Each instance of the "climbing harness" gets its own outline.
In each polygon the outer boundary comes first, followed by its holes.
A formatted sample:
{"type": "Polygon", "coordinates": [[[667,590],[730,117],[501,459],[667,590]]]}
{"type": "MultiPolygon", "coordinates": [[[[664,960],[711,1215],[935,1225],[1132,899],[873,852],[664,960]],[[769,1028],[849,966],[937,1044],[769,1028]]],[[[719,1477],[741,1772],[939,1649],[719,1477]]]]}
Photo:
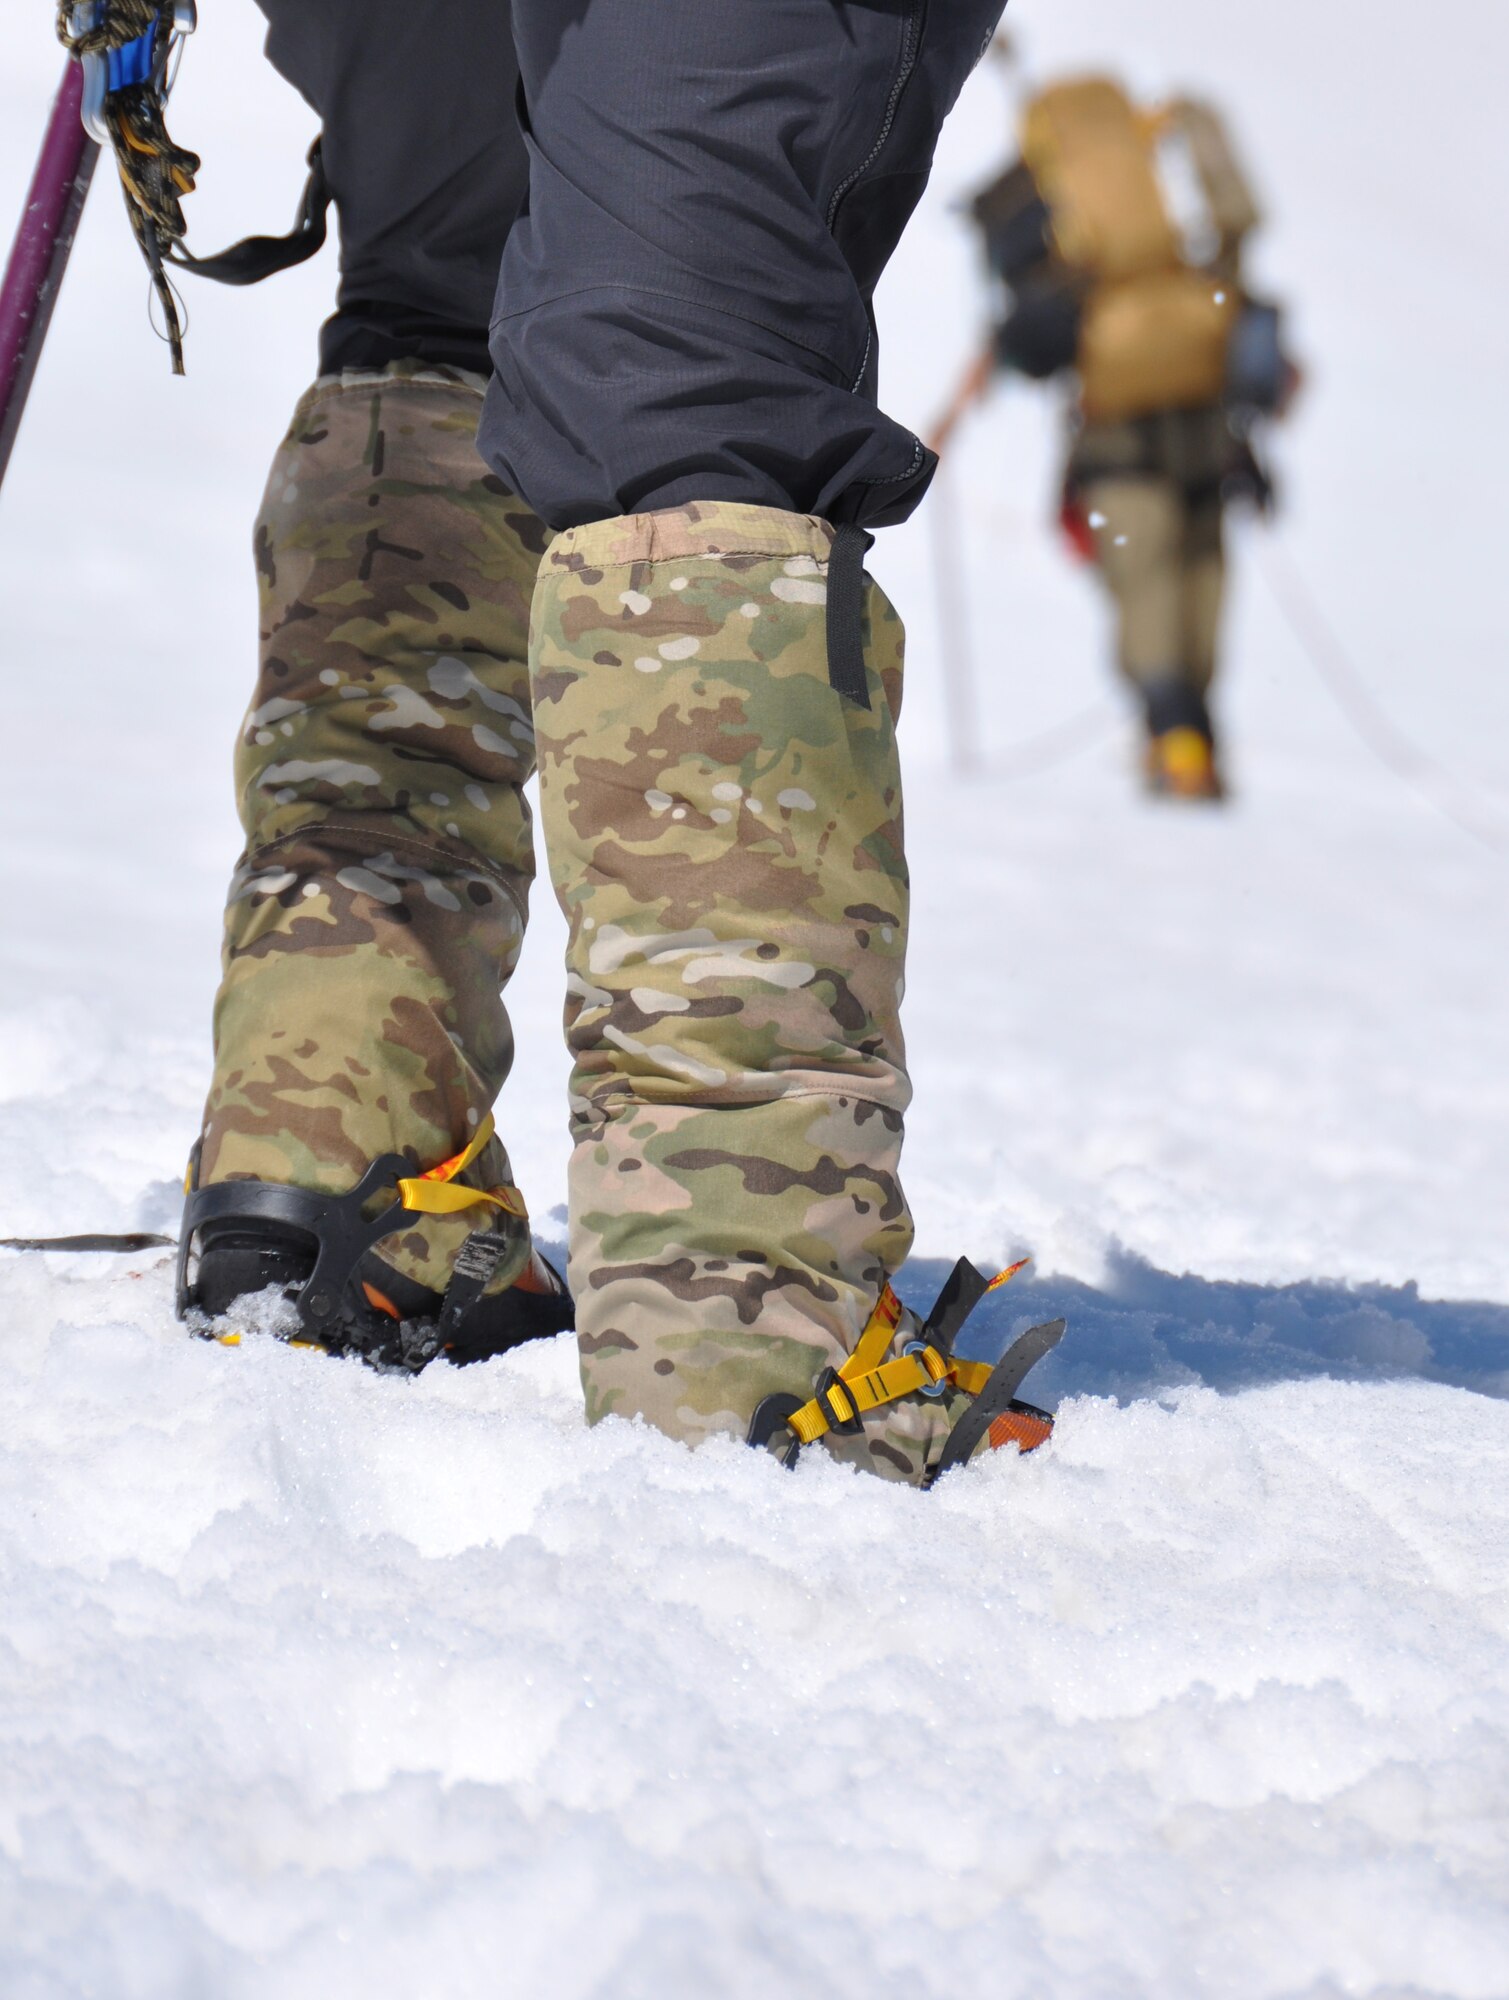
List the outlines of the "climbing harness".
{"type": "Polygon", "coordinates": [[[839,1368],[824,1368],[808,1401],[785,1392],[765,1397],[755,1409],[746,1439],[752,1447],[773,1449],[786,1467],[794,1466],[802,1447],[828,1435],[852,1436],[861,1432],[865,1415],[912,1393],[937,1398],[954,1389],[973,1399],[950,1433],[944,1453],[924,1484],[966,1460],[988,1434],[992,1447],[1013,1441],[1024,1452],[1044,1443],[1052,1431],[1052,1415],[1016,1399],[1016,1391],[1030,1368],[1059,1342],[1067,1324],[1061,1319],[1028,1330],[996,1364],[961,1359],[953,1351],[958,1334],[979,1301],[1014,1277],[1029,1260],[1019,1260],[988,1281],[967,1258],[959,1259],[917,1335],[887,1359],[907,1311],[887,1282],[851,1354],[839,1368]]]}

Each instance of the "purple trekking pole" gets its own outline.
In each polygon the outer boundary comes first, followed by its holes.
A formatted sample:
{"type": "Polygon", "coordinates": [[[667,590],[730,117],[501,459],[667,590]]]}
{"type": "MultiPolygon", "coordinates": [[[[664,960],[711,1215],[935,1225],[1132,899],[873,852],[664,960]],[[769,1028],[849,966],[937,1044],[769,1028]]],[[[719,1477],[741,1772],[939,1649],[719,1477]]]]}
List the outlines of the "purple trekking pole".
{"type": "Polygon", "coordinates": [[[80,64],[70,61],[55,100],[23,213],[0,288],[0,483],[4,476],[74,239],[100,148],[81,125],[82,77],[80,64]]]}

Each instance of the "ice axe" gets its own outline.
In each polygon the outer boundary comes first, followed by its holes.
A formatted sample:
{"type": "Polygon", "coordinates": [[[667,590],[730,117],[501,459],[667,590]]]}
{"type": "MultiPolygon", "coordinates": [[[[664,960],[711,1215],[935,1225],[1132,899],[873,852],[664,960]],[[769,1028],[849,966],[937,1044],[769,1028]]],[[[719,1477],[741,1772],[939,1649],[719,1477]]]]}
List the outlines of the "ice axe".
{"type": "Polygon", "coordinates": [[[70,60],[55,99],[32,180],[0,288],[0,484],[4,476],[74,240],[100,148],[81,123],[82,79],[79,63],[70,60]]]}

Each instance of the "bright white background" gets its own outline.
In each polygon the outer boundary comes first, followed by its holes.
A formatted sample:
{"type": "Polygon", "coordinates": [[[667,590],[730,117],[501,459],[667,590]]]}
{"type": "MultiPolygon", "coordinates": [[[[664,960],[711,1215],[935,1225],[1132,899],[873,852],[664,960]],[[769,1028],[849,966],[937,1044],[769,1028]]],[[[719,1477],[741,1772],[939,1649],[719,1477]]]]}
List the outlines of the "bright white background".
{"type": "MultiPolygon", "coordinates": [[[[164,1280],[36,1259],[0,1265],[0,1990],[18,1995],[601,1994],[1501,1995],[1509,1987],[1508,1416],[1509,1367],[1509,690],[1502,566],[1505,22],[1495,9],[1280,0],[1255,13],[1179,0],[1023,2],[1014,23],[1035,73],[1109,60],[1144,90],[1197,87],[1228,108],[1271,213],[1256,273],[1290,304],[1310,387],[1275,453],[1286,502],[1277,534],[1239,529],[1221,706],[1236,795],[1222,814],[1151,808],[1135,794],[1132,735],[1106,670],[1104,611],[1050,532],[1057,413],[1039,392],[999,388],[949,463],[982,773],[950,770],[930,505],[872,558],[912,629],[906,744],[916,905],[909,1022],[917,1095],[907,1162],[924,1257],[1035,1255],[1042,1276],[982,1338],[1066,1304],[1072,1333],[1040,1392],[1066,1399],[1055,1445],[923,1501],[813,1466],[792,1482],[731,1450],[693,1458],[628,1430],[581,1434],[566,1348],[408,1387],[275,1349],[202,1350],[172,1327],[164,1280]],[[1350,659],[1350,720],[1280,612],[1269,576],[1299,575],[1350,659]],[[1358,737],[1384,717],[1391,768],[1358,737]]],[[[146,279],[102,169],[1,502],[0,1229],[167,1227],[205,1076],[221,890],[237,845],[228,760],[255,661],[250,526],[268,456],[307,377],[334,276],[328,259],[244,295],[194,286],[186,383],[146,329],[146,279]]],[[[880,304],[887,406],[925,427],[982,333],[983,295],[957,202],[1005,153],[1009,95],[990,67],[971,81],[880,304]]],[[[174,128],[207,161],[191,219],[201,249],[291,218],[314,120],[263,64],[249,0],[219,0],[186,57],[174,128]]],[[[558,926],[544,894],[514,996],[522,1054],[501,1119],[542,1227],[565,1193],[558,926]]],[[[39,0],[0,77],[0,230],[19,206],[59,63],[39,0]]]]}

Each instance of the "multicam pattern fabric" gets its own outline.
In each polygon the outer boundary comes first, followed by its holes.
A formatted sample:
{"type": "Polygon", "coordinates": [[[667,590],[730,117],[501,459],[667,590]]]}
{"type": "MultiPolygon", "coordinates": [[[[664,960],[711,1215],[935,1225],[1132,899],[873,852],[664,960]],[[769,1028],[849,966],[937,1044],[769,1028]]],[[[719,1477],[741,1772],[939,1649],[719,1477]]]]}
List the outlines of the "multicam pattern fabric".
{"type": "MultiPolygon", "coordinates": [[[[485,471],[472,446],[480,384],[439,371],[404,369],[315,385],[276,459],[256,533],[263,630],[260,675],[236,760],[247,847],[232,884],[200,1180],[245,1176],[339,1192],[384,1151],[430,1166],[463,1147],[507,1074],[513,1043],[500,995],[521,943],[532,864],[526,781],[541,726],[541,796],[554,882],[570,922],[567,1022],[573,1073],[572,1256],[588,1417],[638,1413],[677,1438],[744,1432],[759,1400],[779,1390],[807,1399],[823,1369],[843,1362],[912,1237],[897,1170],[908,1087],[898,1020],[908,913],[895,726],[903,677],[900,621],[873,583],[865,593],[867,709],[835,692],[827,677],[827,525],[772,510],[713,504],[575,529],[549,546],[538,522],[485,471]]],[[[936,1461],[961,1398],[951,1394],[872,1413],[862,1434],[824,1439],[833,1454],[887,1476],[918,1482],[936,1461]]],[[[382,1249],[403,1274],[442,1291],[468,1221],[434,1218],[382,1249]]],[[[491,1187],[512,1181],[506,1153],[494,1142],[468,1177],[491,1187]]],[[[494,1285],[511,1281],[529,1253],[526,1221],[494,1285]]]]}
{"type": "MultiPolygon", "coordinates": [[[[831,528],[819,520],[736,504],[702,504],[571,529],[550,544],[534,596],[531,657],[544,827],[554,887],[569,920],[567,1034],[572,1057],[571,1263],[588,1417],[636,1413],[683,1440],[745,1431],[756,1403],[774,1391],[808,1398],[821,1371],[844,1361],[913,1235],[897,1174],[908,1085],[899,1023],[908,909],[895,726],[902,684],[902,626],[873,582],[866,590],[868,709],[837,694],[828,680],[826,601],[831,528]]],[[[824,1439],[836,1457],[913,1482],[937,1459],[960,1397],[912,1399],[871,1415],[862,1434],[824,1439]]]]}
{"type": "MultiPolygon", "coordinates": [[[[376,1156],[397,1151],[425,1169],[462,1150],[491,1105],[512,1061],[512,1036],[500,993],[518,958],[533,868],[530,815],[521,790],[534,765],[526,644],[530,592],[546,536],[540,522],[485,469],[473,446],[483,383],[448,371],[402,365],[381,375],[321,380],[302,400],[272,469],[255,536],[261,607],[261,669],[237,753],[236,778],[247,847],[231,884],[200,1171],[203,1183],[243,1176],[334,1192],[350,1188],[376,1156]]],[[[405,1275],[441,1291],[469,1221],[450,1217],[383,1244],[382,1255],[405,1275]]],[[[507,1155],[495,1141],[466,1176],[482,1187],[512,1183],[507,1155]]],[[[493,1288],[509,1283],[529,1256],[528,1222],[520,1219],[493,1288]]]]}

